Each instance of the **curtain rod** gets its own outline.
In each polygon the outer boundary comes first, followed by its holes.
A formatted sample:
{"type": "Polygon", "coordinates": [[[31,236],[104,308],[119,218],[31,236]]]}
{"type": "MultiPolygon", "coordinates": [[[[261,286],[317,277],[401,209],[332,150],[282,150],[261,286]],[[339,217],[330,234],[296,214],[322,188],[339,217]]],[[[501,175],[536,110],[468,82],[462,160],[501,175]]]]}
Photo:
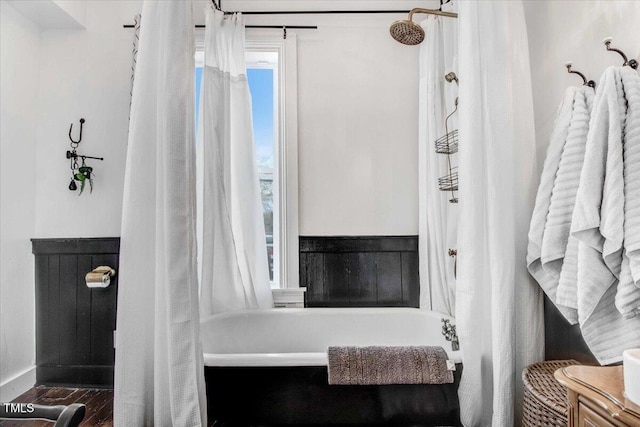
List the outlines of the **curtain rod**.
{"type": "MultiPolygon", "coordinates": [[[[252,28],[257,29],[255,28],[264,29],[262,28],[271,29],[316,29],[319,27],[315,26],[293,25],[245,25],[245,28],[252,28]]],[[[124,24],[122,28],[135,28],[135,24],[124,24]]],[[[205,25],[195,25],[194,28],[205,28],[205,25]]]]}
{"type": "MultiPolygon", "coordinates": [[[[302,15],[307,14],[389,14],[407,14],[411,10],[333,10],[323,10],[319,11],[237,11],[245,15],[294,15],[298,14],[302,15]]],[[[285,27],[291,29],[317,29],[317,26],[276,25],[246,25],[246,28],[281,28],[285,27]]],[[[134,24],[125,24],[122,28],[134,28],[134,24]]],[[[204,28],[204,25],[196,25],[195,28],[204,28]]],[[[237,12],[223,12],[226,14],[232,14],[237,12]]]]}
{"type": "Polygon", "coordinates": [[[410,12],[410,10],[320,10],[316,11],[251,11],[223,12],[226,14],[237,13],[241,13],[244,15],[281,15],[304,14],[405,14],[410,12]]]}
{"type": "MultiPolygon", "coordinates": [[[[408,10],[329,10],[307,11],[224,11],[222,4],[222,0],[211,0],[213,7],[217,10],[225,13],[226,14],[241,13],[245,15],[276,15],[281,14],[285,15],[290,14],[391,14],[400,13],[405,14],[411,12],[408,10]]],[[[452,0],[440,0],[440,6],[449,2],[452,0]]]]}

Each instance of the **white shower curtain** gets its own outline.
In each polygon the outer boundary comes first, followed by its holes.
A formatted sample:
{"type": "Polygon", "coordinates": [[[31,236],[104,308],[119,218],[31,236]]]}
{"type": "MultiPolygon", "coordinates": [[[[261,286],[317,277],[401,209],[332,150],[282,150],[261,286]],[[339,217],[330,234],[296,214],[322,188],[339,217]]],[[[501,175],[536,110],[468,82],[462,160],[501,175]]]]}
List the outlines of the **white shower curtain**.
{"type": "Polygon", "coordinates": [[[522,2],[518,0],[502,1],[481,0],[459,2],[460,126],[460,191],[458,241],[458,276],[456,294],[456,321],[463,356],[464,372],[459,390],[462,423],[466,426],[509,427],[519,424],[522,393],[521,374],[526,365],[544,359],[542,299],[538,287],[528,274],[526,263],[527,233],[537,185],[536,158],[527,34],[522,2]]]}
{"type": "Polygon", "coordinates": [[[144,426],[168,426],[181,427],[206,425],[206,397],[204,387],[204,366],[199,334],[195,230],[194,54],[194,41],[191,2],[178,0],[157,2],[146,0],[143,5],[143,18],[131,112],[125,180],[121,239],[116,342],[114,424],[119,427],[144,426]]]}
{"type": "MultiPolygon", "coordinates": [[[[448,173],[447,156],[435,152],[435,140],[446,134],[445,121],[447,115],[454,111],[458,88],[454,82],[448,83],[443,76],[451,71],[457,73],[457,20],[445,17],[430,16],[421,23],[425,31],[425,40],[420,46],[419,68],[420,72],[419,103],[419,218],[420,307],[452,315],[454,311],[455,292],[454,259],[448,256],[448,249],[456,249],[457,205],[449,202],[452,197],[452,193],[439,191],[438,178],[448,173]]],[[[448,120],[448,132],[458,128],[457,112],[448,120]]],[[[444,5],[444,10],[453,11],[451,5],[444,5]]]]}
{"type": "Polygon", "coordinates": [[[203,71],[198,156],[202,171],[200,191],[203,209],[199,213],[202,231],[201,244],[201,315],[205,315],[227,311],[272,307],[261,196],[254,145],[250,94],[246,74],[244,43],[244,23],[241,15],[225,16],[211,7],[207,7],[205,42],[205,62],[203,71]]]}

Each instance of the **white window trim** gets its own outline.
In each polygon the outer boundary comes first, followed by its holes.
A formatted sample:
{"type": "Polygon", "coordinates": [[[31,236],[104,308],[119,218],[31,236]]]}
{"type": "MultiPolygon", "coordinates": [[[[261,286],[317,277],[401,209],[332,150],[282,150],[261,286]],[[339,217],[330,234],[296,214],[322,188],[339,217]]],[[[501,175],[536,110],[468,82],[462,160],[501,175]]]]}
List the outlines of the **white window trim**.
{"type": "Polygon", "coordinates": [[[277,197],[278,201],[278,217],[279,260],[278,277],[278,289],[299,288],[299,251],[298,228],[298,144],[297,111],[297,39],[295,34],[288,34],[287,39],[283,39],[281,34],[261,31],[259,35],[248,31],[246,36],[245,51],[278,51],[278,80],[277,85],[280,102],[278,114],[279,126],[278,144],[276,148],[278,179],[277,197]]]}

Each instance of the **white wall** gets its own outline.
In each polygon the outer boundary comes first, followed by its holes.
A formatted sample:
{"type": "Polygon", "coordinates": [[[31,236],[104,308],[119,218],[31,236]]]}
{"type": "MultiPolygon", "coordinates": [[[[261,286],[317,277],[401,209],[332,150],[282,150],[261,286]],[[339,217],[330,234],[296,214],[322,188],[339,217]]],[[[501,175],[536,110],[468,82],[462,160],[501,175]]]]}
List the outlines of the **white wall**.
{"type": "Polygon", "coordinates": [[[3,1],[0,5],[0,50],[2,57],[0,64],[0,164],[0,366],[0,401],[6,401],[20,392],[21,385],[10,381],[31,369],[34,363],[34,263],[29,239],[33,237],[35,214],[35,188],[37,177],[36,158],[36,146],[38,70],[40,62],[40,29],[3,1]]]}
{"type": "Polygon", "coordinates": [[[541,170],[557,110],[566,88],[571,85],[581,85],[581,80],[578,76],[568,74],[564,65],[568,61],[572,61],[574,69],[583,73],[597,83],[604,69],[612,65],[622,65],[621,57],[617,53],[607,51],[602,41],[607,36],[613,36],[613,46],[623,50],[629,58],[638,58],[640,54],[640,40],[638,27],[640,20],[640,3],[636,0],[604,0],[560,1],[528,0],[525,5],[531,60],[532,80],[539,170],[541,170]]]}
{"type": "Polygon", "coordinates": [[[389,36],[389,25],[395,17],[377,17],[368,16],[355,23],[344,18],[342,26],[334,16],[332,25],[320,25],[318,30],[300,34],[298,54],[299,86],[299,230],[301,235],[395,235],[418,234],[418,146],[417,142],[418,120],[418,77],[417,48],[400,45],[389,36]]]}
{"type": "MultiPolygon", "coordinates": [[[[304,16],[247,16],[247,23],[266,24],[317,25],[319,30],[298,30],[299,192],[299,234],[304,235],[389,235],[418,234],[418,172],[417,165],[418,93],[418,48],[401,45],[389,37],[389,26],[395,19],[406,19],[406,15],[308,15],[304,16]]],[[[271,2],[274,9],[409,9],[417,6],[432,7],[438,2],[421,0],[416,2],[396,1],[321,1],[271,2]]],[[[261,10],[259,1],[224,0],[223,4],[233,8],[261,10]]]]}
{"type": "MultiPolygon", "coordinates": [[[[318,30],[295,30],[298,40],[298,72],[299,234],[304,235],[405,235],[418,233],[418,112],[418,47],[403,46],[389,36],[389,24],[398,19],[406,19],[406,14],[317,15],[246,16],[247,24],[318,25],[318,30]]],[[[414,7],[437,7],[437,0],[354,0],[350,1],[338,0],[280,0],[269,3],[269,10],[408,10],[414,7]]],[[[223,0],[223,8],[234,10],[265,10],[262,0],[223,0]]]]}
{"type": "Polygon", "coordinates": [[[42,38],[40,66],[40,96],[39,105],[35,237],[90,237],[119,236],[127,139],[131,58],[133,31],[121,28],[124,23],[133,23],[133,16],[139,9],[139,1],[88,1],[86,5],[86,30],[63,30],[47,31],[42,38]],[[69,148],[68,130],[70,124],[74,123],[74,138],[77,138],[80,117],[85,118],[83,139],[78,148],[80,154],[104,157],[104,161],[86,161],[95,170],[94,191],[91,195],[87,190],[81,195],[67,189],[72,174],[65,153],[69,148]]]}

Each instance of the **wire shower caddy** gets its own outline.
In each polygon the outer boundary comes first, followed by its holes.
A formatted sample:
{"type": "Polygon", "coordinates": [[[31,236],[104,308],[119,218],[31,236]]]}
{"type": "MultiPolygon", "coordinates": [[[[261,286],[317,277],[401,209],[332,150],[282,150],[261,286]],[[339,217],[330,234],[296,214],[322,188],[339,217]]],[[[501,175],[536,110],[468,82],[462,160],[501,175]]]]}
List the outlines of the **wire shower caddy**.
{"type": "MultiPolygon", "coordinates": [[[[458,99],[456,96],[454,110],[445,118],[445,135],[439,138],[435,142],[435,151],[439,154],[443,154],[447,156],[447,165],[448,173],[438,179],[439,190],[451,193],[450,203],[458,203],[458,198],[456,194],[458,190],[458,170],[457,166],[452,166],[451,155],[458,152],[458,129],[449,131],[449,119],[457,112],[458,104],[458,99]]],[[[445,78],[448,82],[458,82],[457,76],[452,72],[446,75],[445,78]]]]}

